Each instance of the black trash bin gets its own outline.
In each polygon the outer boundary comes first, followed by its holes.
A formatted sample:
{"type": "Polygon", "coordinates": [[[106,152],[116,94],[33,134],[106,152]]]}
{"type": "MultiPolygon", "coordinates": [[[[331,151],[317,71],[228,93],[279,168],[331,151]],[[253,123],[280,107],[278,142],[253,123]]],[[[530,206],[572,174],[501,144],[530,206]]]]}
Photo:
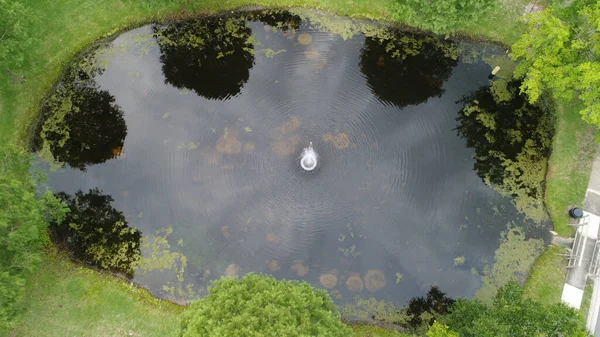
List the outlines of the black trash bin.
{"type": "Polygon", "coordinates": [[[583,210],[579,208],[573,208],[569,210],[569,216],[575,219],[578,219],[583,217],[583,210]]]}

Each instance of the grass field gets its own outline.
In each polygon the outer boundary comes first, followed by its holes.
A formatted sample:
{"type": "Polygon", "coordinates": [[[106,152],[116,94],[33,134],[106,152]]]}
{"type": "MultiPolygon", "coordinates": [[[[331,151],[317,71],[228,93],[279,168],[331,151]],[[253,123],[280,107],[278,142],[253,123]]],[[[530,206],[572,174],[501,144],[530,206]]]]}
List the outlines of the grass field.
{"type": "Polygon", "coordinates": [[[177,330],[178,316],[183,308],[169,302],[156,299],[146,291],[114,277],[75,264],[53,252],[49,252],[46,262],[28,282],[26,288],[26,304],[28,309],[19,325],[13,332],[12,336],[44,336],[48,337],[71,336],[135,336],[160,337],[172,335],[177,330]]]}
{"type": "Polygon", "coordinates": [[[572,236],[572,228],[568,226],[569,220],[567,212],[569,208],[582,205],[587,187],[593,159],[598,146],[595,137],[598,132],[596,128],[589,125],[582,121],[578,111],[580,107],[577,103],[570,105],[557,104],[556,131],[553,144],[553,151],[550,158],[547,175],[546,204],[554,225],[555,230],[560,236],[568,237],[572,236]]]}
{"type": "MultiPolygon", "coordinates": [[[[226,1],[152,0],[137,1],[124,0],[21,0],[38,20],[32,30],[33,43],[26,48],[24,65],[18,69],[0,69],[0,149],[14,144],[26,149],[30,127],[37,117],[40,102],[58,79],[63,68],[75,55],[95,40],[127,28],[152,21],[231,9],[245,5],[289,7],[309,7],[351,17],[391,21],[390,8],[394,0],[233,0],[226,1]]],[[[41,270],[28,279],[26,301],[29,308],[13,336],[112,336],[116,335],[151,336],[168,336],[174,331],[181,308],[153,298],[146,292],[110,276],[77,266],[50,252],[41,270]]],[[[559,108],[556,138],[548,176],[548,193],[546,201],[557,230],[563,235],[568,235],[568,228],[560,225],[566,221],[565,209],[582,201],[589,172],[588,162],[573,162],[579,150],[588,155],[593,147],[590,141],[593,131],[582,123],[574,107],[568,108],[559,108]]],[[[506,0],[498,11],[486,16],[486,21],[470,29],[464,35],[498,41],[510,46],[525,29],[520,19],[525,0],[506,0]]],[[[555,301],[556,281],[546,285],[547,274],[559,261],[554,261],[549,250],[535,267],[528,285],[531,296],[547,301],[555,301]]],[[[355,327],[355,336],[402,336],[395,333],[372,327],[355,327]]],[[[20,167],[25,177],[29,167],[20,167]]]]}
{"type": "Polygon", "coordinates": [[[563,254],[567,251],[565,247],[552,245],[548,247],[544,253],[537,259],[524,286],[525,296],[534,300],[547,304],[559,303],[561,298],[562,291],[566,276],[566,271],[567,261],[565,257],[557,254],[563,254]]]}

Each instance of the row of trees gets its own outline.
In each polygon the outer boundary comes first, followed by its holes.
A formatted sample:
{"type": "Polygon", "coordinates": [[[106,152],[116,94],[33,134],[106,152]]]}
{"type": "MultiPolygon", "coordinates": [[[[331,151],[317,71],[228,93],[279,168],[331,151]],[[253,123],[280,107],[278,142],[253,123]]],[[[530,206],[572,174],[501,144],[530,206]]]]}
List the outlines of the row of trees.
{"type": "MultiPolygon", "coordinates": [[[[183,315],[178,336],[185,337],[208,336],[325,336],[334,337],[351,336],[351,331],[340,319],[340,315],[326,292],[322,290],[315,290],[305,282],[295,281],[278,281],[269,276],[249,274],[239,280],[224,278],[213,283],[208,296],[191,304],[183,315]]],[[[509,283],[499,290],[492,305],[486,305],[476,300],[461,299],[455,302],[434,286],[425,297],[412,299],[407,308],[398,310],[397,316],[407,317],[397,327],[409,336],[448,337],[507,337],[560,336],[583,337],[588,336],[583,320],[577,311],[562,304],[543,305],[524,297],[522,288],[517,283],[509,283]]]]}

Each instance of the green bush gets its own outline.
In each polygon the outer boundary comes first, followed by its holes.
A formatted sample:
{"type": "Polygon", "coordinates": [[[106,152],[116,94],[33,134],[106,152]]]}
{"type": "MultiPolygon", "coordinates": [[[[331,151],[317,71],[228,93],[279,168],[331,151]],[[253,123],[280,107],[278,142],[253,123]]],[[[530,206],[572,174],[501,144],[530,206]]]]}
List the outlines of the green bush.
{"type": "Polygon", "coordinates": [[[488,306],[476,300],[470,300],[460,299],[454,306],[445,321],[452,331],[458,332],[461,337],[498,337],[561,336],[581,337],[588,336],[584,323],[578,311],[563,304],[544,305],[538,302],[523,297],[523,290],[516,282],[510,282],[499,289],[492,305],[488,306]]]}
{"type": "Polygon", "coordinates": [[[21,302],[25,280],[25,275],[35,270],[41,260],[43,244],[48,241],[47,228],[48,221],[52,219],[61,219],[65,212],[64,206],[48,191],[39,199],[36,194],[36,183],[28,173],[29,165],[29,155],[9,147],[0,150],[0,216],[0,335],[9,330],[21,312],[21,302]]]}
{"type": "Polygon", "coordinates": [[[351,329],[341,322],[339,313],[326,292],[322,290],[314,290],[307,282],[293,281],[279,281],[269,276],[249,274],[239,280],[224,278],[215,282],[209,290],[210,294],[205,298],[198,300],[190,305],[183,315],[178,336],[183,337],[210,336],[239,337],[266,336],[284,336],[288,337],[303,336],[319,336],[323,337],[348,336],[352,334],[351,329]]]}
{"type": "Polygon", "coordinates": [[[395,3],[393,8],[395,17],[399,20],[413,26],[432,31],[435,33],[449,33],[463,29],[478,22],[485,16],[486,12],[492,11],[497,4],[497,0],[437,0],[433,1],[429,0],[400,0],[395,3]]]}

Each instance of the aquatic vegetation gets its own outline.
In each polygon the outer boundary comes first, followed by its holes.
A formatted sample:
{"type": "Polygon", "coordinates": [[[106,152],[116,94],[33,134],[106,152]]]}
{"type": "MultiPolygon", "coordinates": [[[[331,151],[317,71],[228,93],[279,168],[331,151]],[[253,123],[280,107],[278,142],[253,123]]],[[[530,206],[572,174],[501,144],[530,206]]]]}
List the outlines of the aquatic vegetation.
{"type": "Polygon", "coordinates": [[[302,277],[306,275],[309,271],[309,267],[303,261],[297,260],[296,260],[290,269],[296,272],[298,276],[302,277]]]}
{"type": "Polygon", "coordinates": [[[162,272],[165,270],[171,270],[175,271],[178,282],[184,282],[184,275],[187,264],[187,257],[181,253],[171,251],[171,247],[168,238],[174,230],[170,227],[155,231],[155,235],[142,238],[141,243],[142,257],[136,262],[135,267],[136,271],[148,273],[155,270],[158,270],[162,272]]]}
{"type": "Polygon", "coordinates": [[[465,257],[463,256],[459,256],[454,259],[454,265],[457,266],[463,265],[465,262],[465,257]]]}
{"type": "Polygon", "coordinates": [[[468,146],[475,149],[475,170],[485,183],[493,187],[501,194],[511,196],[517,209],[531,219],[540,223],[548,218],[543,202],[546,172],[553,132],[553,115],[539,106],[530,105],[524,95],[519,94],[520,81],[509,81],[499,80],[493,82],[491,86],[481,88],[473,95],[463,99],[465,105],[457,118],[457,133],[466,140],[468,146]]]}
{"type": "Polygon", "coordinates": [[[356,250],[356,246],[357,245],[353,244],[352,245],[346,248],[342,247],[339,247],[338,250],[341,253],[346,257],[356,257],[361,255],[361,252],[359,252],[356,250]]]}
{"type": "Polygon", "coordinates": [[[541,239],[527,239],[525,234],[519,227],[513,227],[507,229],[503,236],[501,243],[495,254],[495,262],[492,267],[486,265],[483,272],[482,280],[483,286],[477,291],[476,295],[481,301],[490,302],[494,297],[499,288],[510,281],[523,281],[535,260],[543,250],[544,244],[541,239]]]}
{"type": "Polygon", "coordinates": [[[54,195],[66,204],[70,210],[63,221],[50,224],[52,240],[65,249],[77,259],[94,266],[104,269],[120,272],[130,277],[133,275],[134,265],[140,260],[140,246],[141,232],[136,229],[130,228],[123,213],[112,207],[113,198],[108,195],[103,195],[99,189],[93,189],[85,194],[80,190],[73,196],[63,192],[54,195]]]}
{"type": "Polygon", "coordinates": [[[187,88],[208,99],[224,99],[238,94],[249,77],[249,71],[254,63],[253,46],[251,37],[252,33],[243,17],[235,18],[216,17],[190,20],[166,25],[156,25],[152,28],[160,49],[163,74],[166,82],[180,89],[187,88]]]}
{"type": "Polygon", "coordinates": [[[360,68],[373,92],[380,100],[394,104],[400,107],[422,103],[431,97],[439,97],[444,92],[443,85],[457,64],[458,52],[456,44],[449,40],[441,40],[436,37],[406,32],[392,36],[387,36],[383,38],[373,37],[367,37],[360,58],[360,68]]]}
{"type": "Polygon", "coordinates": [[[338,281],[335,270],[324,274],[321,274],[319,280],[322,286],[328,289],[329,289],[333,288],[337,286],[337,281],[338,281]]]}
{"type": "Polygon", "coordinates": [[[226,269],[223,275],[223,276],[232,278],[237,279],[239,276],[240,267],[236,264],[230,264],[226,269]]]}
{"type": "Polygon", "coordinates": [[[225,128],[224,133],[217,141],[216,146],[216,150],[221,153],[230,154],[237,154],[241,152],[242,147],[242,143],[238,139],[240,133],[236,130],[231,131],[227,128],[225,128]]]}
{"type": "Polygon", "coordinates": [[[396,284],[399,284],[401,281],[403,277],[403,275],[399,272],[397,272],[396,275],[396,284]]]}
{"type": "Polygon", "coordinates": [[[378,291],[386,286],[386,282],[384,273],[382,271],[378,270],[370,269],[372,270],[368,270],[364,278],[366,287],[369,291],[374,292],[378,291]]]}
{"type": "Polygon", "coordinates": [[[311,35],[307,33],[303,33],[299,34],[297,39],[300,44],[305,45],[310,45],[312,42],[312,35],[311,35]]]}
{"type": "Polygon", "coordinates": [[[250,13],[246,15],[247,19],[253,21],[257,20],[271,27],[276,28],[284,32],[293,31],[297,30],[302,25],[302,19],[297,15],[289,11],[285,10],[268,10],[255,13],[250,13]]]}
{"type": "Polygon", "coordinates": [[[276,51],[272,49],[268,48],[263,50],[262,50],[267,58],[273,58],[277,55],[281,53],[283,53],[287,51],[286,49],[281,49],[276,51]]]}
{"type": "Polygon", "coordinates": [[[362,290],[364,285],[360,275],[359,273],[352,273],[348,278],[346,281],[346,285],[349,290],[355,292],[363,291],[362,290]]]}
{"type": "Polygon", "coordinates": [[[348,147],[351,143],[349,136],[345,133],[332,134],[330,133],[325,133],[322,137],[322,138],[325,142],[329,142],[333,144],[337,149],[344,149],[348,147]]]}

